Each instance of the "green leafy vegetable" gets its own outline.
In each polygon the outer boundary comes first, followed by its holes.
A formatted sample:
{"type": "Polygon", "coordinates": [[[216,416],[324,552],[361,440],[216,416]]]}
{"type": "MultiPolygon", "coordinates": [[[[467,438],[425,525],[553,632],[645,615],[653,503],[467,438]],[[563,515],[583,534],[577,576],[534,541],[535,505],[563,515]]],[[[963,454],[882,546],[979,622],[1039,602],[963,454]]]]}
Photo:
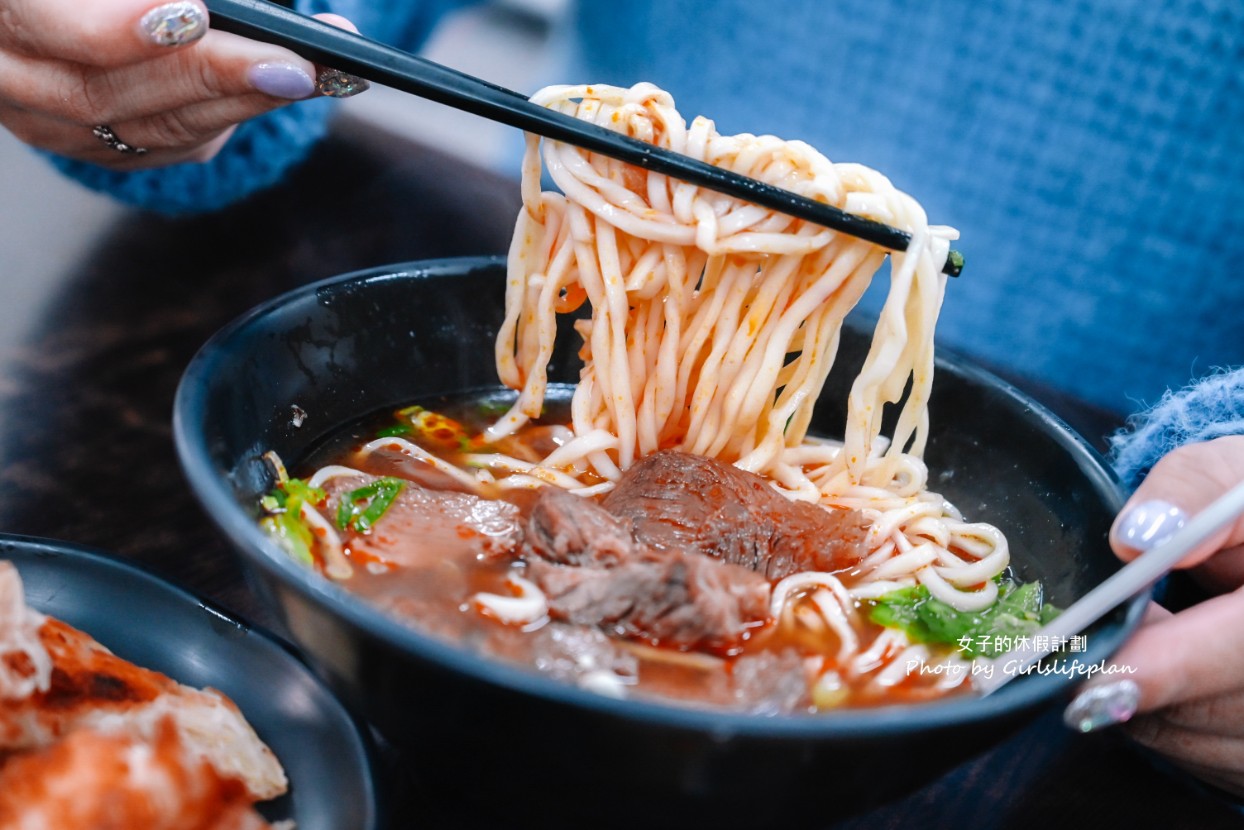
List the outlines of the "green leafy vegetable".
{"type": "Polygon", "coordinates": [[[314,535],[302,517],[303,504],[312,507],[327,498],[325,492],[320,488],[309,486],[304,480],[291,478],[280,482],[274,490],[260,499],[261,506],[269,515],[259,523],[292,557],[306,565],[314,565],[312,550],[314,535]]]}
{"type": "Polygon", "coordinates": [[[343,530],[348,527],[360,533],[367,533],[389,508],[394,500],[406,486],[402,479],[387,477],[376,480],[345,495],[338,506],[336,521],[338,527],[343,530]]]}
{"type": "Polygon", "coordinates": [[[998,600],[991,607],[975,612],[959,611],[930,595],[928,589],[922,585],[899,589],[874,600],[869,615],[871,620],[886,627],[903,630],[913,642],[953,644],[966,656],[995,656],[1013,648],[1019,638],[1031,636],[1043,625],[1057,616],[1058,609],[1044,603],[1041,582],[1018,584],[1010,580],[1000,580],[998,600]]]}
{"type": "Polygon", "coordinates": [[[412,427],[408,424],[396,424],[391,426],[383,428],[377,431],[376,435],[378,438],[393,437],[401,437],[411,435],[413,431],[412,427]]]}

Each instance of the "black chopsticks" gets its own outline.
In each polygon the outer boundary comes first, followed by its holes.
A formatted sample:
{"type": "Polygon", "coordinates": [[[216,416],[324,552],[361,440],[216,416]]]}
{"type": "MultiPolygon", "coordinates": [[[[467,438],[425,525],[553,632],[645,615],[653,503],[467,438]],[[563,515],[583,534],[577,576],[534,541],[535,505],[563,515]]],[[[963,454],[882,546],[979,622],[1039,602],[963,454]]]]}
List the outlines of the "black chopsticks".
{"type": "MultiPolygon", "coordinates": [[[[284,47],[309,60],[446,105],[729,195],[895,250],[906,250],[911,241],[910,233],[798,195],[791,192],[646,143],[538,105],[515,92],[311,18],[264,0],[206,0],[212,28],[284,47]]],[[[958,276],[963,266],[963,256],[952,249],[942,270],[950,276],[958,276]]]]}

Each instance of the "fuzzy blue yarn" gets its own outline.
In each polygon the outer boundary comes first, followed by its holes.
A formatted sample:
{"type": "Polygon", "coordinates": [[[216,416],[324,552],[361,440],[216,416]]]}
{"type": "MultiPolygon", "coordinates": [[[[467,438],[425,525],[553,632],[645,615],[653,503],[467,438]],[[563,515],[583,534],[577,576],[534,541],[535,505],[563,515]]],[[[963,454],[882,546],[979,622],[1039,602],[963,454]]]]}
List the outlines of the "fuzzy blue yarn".
{"type": "Polygon", "coordinates": [[[172,214],[218,210],[279,181],[290,168],[302,160],[325,134],[331,102],[320,98],[273,111],[239,125],[227,148],[207,163],[187,163],[156,169],[122,172],[59,156],[47,155],[53,165],[89,188],[107,193],[119,201],[149,210],[172,214]]]}
{"type": "Polygon", "coordinates": [[[1159,459],[1177,447],[1231,435],[1244,435],[1244,367],[1216,373],[1178,392],[1169,392],[1154,406],[1129,418],[1128,428],[1111,437],[1111,463],[1122,482],[1130,489],[1136,486],[1159,459]]]}

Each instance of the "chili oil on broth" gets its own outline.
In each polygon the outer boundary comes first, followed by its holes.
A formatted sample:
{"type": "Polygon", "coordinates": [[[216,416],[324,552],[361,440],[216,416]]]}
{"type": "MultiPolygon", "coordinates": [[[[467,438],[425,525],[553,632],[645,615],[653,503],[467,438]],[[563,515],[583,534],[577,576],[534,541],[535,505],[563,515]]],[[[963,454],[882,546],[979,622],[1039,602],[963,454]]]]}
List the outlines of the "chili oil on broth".
{"type": "MultiPolygon", "coordinates": [[[[866,607],[850,621],[858,642],[854,663],[863,673],[837,662],[843,639],[821,619],[808,590],[787,603],[776,618],[747,630],[736,647],[678,649],[596,628],[542,618],[532,623],[508,624],[488,614],[474,598],[482,594],[514,595],[512,575],[524,573],[524,562],[513,556],[481,554],[477,532],[464,525],[444,528],[444,534],[404,539],[401,565],[378,555],[368,541],[385,532],[382,523],[365,534],[348,536],[343,547],[353,573],[334,581],[427,635],[609,695],[654,699],[685,705],[774,713],[810,713],[848,706],[868,706],[923,701],[957,693],[910,672],[879,685],[873,670],[906,645],[890,630],[867,619],[866,607]]],[[[399,479],[436,491],[471,493],[471,489],[402,450],[397,440],[384,447],[383,437],[402,438],[462,470],[471,470],[471,455],[483,449],[481,434],[516,398],[510,390],[492,389],[424,400],[405,408],[374,413],[329,437],[292,468],[293,475],[306,480],[328,465],[344,465],[371,476],[399,479]],[[424,429],[407,430],[412,411],[426,414],[424,429]],[[382,445],[368,454],[359,451],[372,442],[382,445]]],[[[559,445],[558,431],[568,423],[572,386],[552,383],[543,414],[495,447],[515,457],[539,461],[559,445]]],[[[537,495],[536,490],[484,485],[474,493],[515,507],[524,522],[537,495]]],[[[850,569],[835,574],[849,589],[859,577],[850,569]]],[[[932,647],[937,658],[954,652],[950,646],[932,647]]],[[[317,553],[316,567],[324,573],[324,563],[317,553]]]]}

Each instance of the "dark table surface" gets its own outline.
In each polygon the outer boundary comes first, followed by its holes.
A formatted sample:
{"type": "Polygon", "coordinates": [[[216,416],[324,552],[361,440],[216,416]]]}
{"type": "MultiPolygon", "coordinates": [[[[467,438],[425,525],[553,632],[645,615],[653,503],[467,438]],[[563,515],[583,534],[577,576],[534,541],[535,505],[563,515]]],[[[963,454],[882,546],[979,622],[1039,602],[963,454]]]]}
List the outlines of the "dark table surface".
{"type": "MultiPolygon", "coordinates": [[[[260,625],[279,625],[251,594],[229,549],[196,505],[182,477],[171,441],[170,409],[180,373],[199,346],[219,327],[254,304],[300,284],[371,266],[431,257],[504,253],[519,202],[517,184],[404,142],[343,125],[281,186],[217,214],[179,220],[128,211],[98,239],[87,257],[70,265],[61,290],[22,346],[0,360],[0,531],[74,541],[128,558],[260,625]]],[[[1143,827],[1227,828],[1244,826],[1242,814],[1145,758],[1118,735],[1074,736],[1062,727],[1058,711],[1051,711],[1001,745],[896,803],[864,815],[828,823],[837,828],[959,827],[964,828],[1143,827]]],[[[400,756],[380,754],[395,827],[467,826],[404,775],[400,756]]],[[[1030,391],[1088,437],[1098,438],[1115,425],[1113,417],[1029,386],[1030,391]]],[[[29,244],[55,245],[57,229],[29,244]]]]}

